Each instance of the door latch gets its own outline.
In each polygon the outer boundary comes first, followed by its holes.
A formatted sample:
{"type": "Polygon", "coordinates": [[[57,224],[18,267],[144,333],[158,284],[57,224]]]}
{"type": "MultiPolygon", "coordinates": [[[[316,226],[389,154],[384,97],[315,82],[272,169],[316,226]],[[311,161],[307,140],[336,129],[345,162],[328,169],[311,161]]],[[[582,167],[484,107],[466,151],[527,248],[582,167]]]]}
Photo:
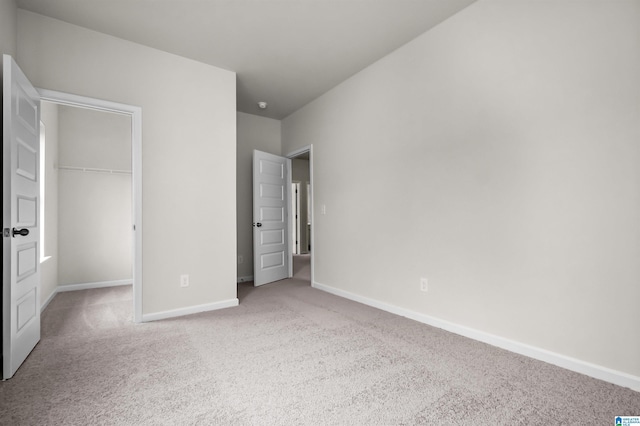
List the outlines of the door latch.
{"type": "Polygon", "coordinates": [[[12,235],[14,238],[18,235],[23,236],[27,236],[29,233],[29,229],[25,228],[21,229],[13,228],[12,231],[12,235]]]}

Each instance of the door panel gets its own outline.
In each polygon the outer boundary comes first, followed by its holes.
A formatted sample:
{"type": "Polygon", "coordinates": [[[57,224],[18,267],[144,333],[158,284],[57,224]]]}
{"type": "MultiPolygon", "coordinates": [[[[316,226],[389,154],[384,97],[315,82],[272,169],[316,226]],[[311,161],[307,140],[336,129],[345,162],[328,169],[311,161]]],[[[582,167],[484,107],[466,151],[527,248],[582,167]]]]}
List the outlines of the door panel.
{"type": "Polygon", "coordinates": [[[290,260],[288,242],[288,217],[287,213],[288,193],[287,186],[290,179],[290,160],[285,158],[259,151],[254,151],[253,164],[253,202],[254,256],[254,285],[257,286],[290,277],[290,260]]]}
{"type": "Polygon", "coordinates": [[[40,339],[40,293],[39,234],[40,220],[39,216],[40,178],[39,168],[40,143],[39,139],[40,115],[40,96],[10,56],[4,54],[3,59],[3,265],[3,295],[2,318],[3,324],[2,361],[2,374],[4,379],[11,378],[40,339]]]}

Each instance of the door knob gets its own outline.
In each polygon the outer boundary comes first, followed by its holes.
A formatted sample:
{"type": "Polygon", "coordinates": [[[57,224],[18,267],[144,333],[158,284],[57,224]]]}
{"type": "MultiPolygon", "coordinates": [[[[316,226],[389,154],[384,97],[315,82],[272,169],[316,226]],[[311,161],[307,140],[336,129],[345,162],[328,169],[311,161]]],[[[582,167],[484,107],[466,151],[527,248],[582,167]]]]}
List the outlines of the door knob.
{"type": "Polygon", "coordinates": [[[15,239],[16,235],[24,236],[27,236],[29,233],[29,229],[25,228],[19,230],[15,228],[13,228],[12,231],[12,235],[15,239]]]}
{"type": "Polygon", "coordinates": [[[262,223],[258,222],[259,223],[253,223],[253,226],[260,227],[262,226],[262,223]]]}

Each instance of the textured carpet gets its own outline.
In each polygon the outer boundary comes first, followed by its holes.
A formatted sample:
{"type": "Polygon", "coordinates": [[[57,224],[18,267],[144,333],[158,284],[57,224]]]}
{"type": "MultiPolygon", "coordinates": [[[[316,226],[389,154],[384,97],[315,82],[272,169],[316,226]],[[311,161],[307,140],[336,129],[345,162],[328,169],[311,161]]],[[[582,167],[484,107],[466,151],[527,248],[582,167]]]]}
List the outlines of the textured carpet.
{"type": "Polygon", "coordinates": [[[239,307],[140,325],[131,324],[131,287],[118,287],[58,294],[42,315],[42,340],[12,380],[0,383],[0,423],[9,425],[110,424],[123,425],[244,424],[267,425],[395,425],[399,424],[532,425],[610,425],[616,415],[640,415],[640,393],[574,373],[310,288],[308,281],[292,279],[256,288],[239,284],[239,307]]]}

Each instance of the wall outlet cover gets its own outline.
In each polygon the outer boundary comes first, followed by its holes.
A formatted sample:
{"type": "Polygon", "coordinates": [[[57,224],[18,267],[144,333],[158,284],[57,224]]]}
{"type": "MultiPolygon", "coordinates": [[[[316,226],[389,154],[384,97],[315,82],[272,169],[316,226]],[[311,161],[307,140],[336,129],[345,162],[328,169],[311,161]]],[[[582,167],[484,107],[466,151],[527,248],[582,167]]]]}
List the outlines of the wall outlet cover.
{"type": "Polygon", "coordinates": [[[428,279],[426,278],[421,278],[420,281],[420,288],[422,292],[427,292],[428,290],[428,279]]]}
{"type": "Polygon", "coordinates": [[[188,287],[189,285],[189,276],[188,274],[184,274],[180,276],[180,287],[188,287]]]}

